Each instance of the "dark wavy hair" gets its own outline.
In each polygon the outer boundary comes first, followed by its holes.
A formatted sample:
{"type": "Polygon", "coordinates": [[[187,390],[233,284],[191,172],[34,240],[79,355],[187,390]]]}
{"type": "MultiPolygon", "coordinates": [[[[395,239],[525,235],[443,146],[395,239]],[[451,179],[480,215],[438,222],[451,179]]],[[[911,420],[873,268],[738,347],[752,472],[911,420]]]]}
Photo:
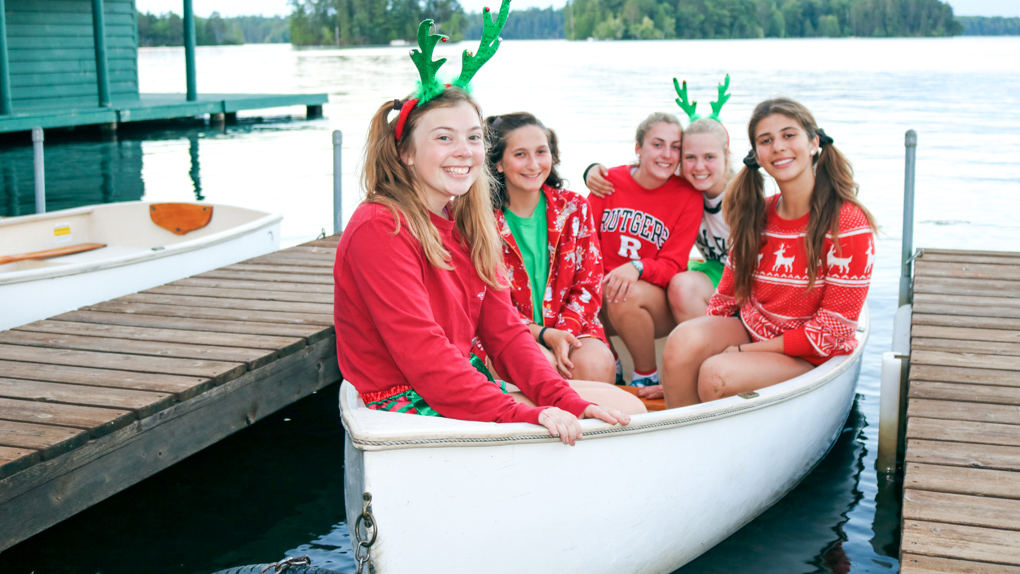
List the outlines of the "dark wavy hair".
{"type": "Polygon", "coordinates": [[[565,184],[556,169],[560,162],[557,137],[554,131],[546,127],[532,114],[525,112],[515,112],[486,118],[488,144],[487,157],[488,168],[493,180],[492,192],[491,196],[495,209],[501,209],[507,205],[509,201],[507,194],[504,174],[498,172],[496,164],[501,161],[506,150],[508,137],[511,132],[519,128],[531,125],[539,126],[546,134],[552,159],[552,165],[549,175],[544,183],[552,188],[560,188],[565,184]]]}

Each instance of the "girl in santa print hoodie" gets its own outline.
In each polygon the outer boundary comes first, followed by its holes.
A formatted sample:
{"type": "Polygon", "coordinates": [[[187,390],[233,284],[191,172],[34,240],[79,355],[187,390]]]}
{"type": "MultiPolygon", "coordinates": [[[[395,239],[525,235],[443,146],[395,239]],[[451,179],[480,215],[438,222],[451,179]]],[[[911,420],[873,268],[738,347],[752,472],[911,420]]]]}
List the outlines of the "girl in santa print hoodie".
{"type": "Polygon", "coordinates": [[[836,148],[805,107],[792,100],[781,98],[761,102],[754,110],[747,130],[752,148],[741,171],[726,191],[723,210],[731,230],[731,249],[718,289],[710,302],[706,316],[683,323],[670,336],[666,344],[662,380],[667,407],[674,408],[751,391],[793,378],[834,356],[850,353],[856,346],[855,330],[866,296],[875,259],[873,217],[858,199],[850,163],[836,148]],[[766,199],[759,166],[776,180],[780,193],[766,199]]]}
{"type": "Polygon", "coordinates": [[[636,398],[602,383],[577,383],[572,387],[545,359],[512,305],[503,270],[501,246],[492,212],[480,108],[461,88],[448,87],[419,104],[419,99],[389,101],[378,109],[371,122],[362,176],[367,198],[354,213],[339,243],[335,268],[335,321],[340,369],[370,408],[480,421],[533,423],[542,425],[568,445],[580,438],[579,418],[592,417],[614,424],[627,424],[629,414],[645,411],[636,398]],[[507,392],[477,371],[469,360],[472,339],[478,336],[498,370],[508,375],[520,391],[507,392]]]}
{"type": "Polygon", "coordinates": [[[582,196],[565,189],[556,168],[559,163],[557,136],[530,113],[516,112],[487,118],[489,142],[488,165],[494,177],[495,216],[500,235],[512,299],[521,319],[539,344],[546,358],[564,377],[611,383],[615,380],[614,360],[598,317],[601,301],[602,262],[590,207],[582,196]]]}

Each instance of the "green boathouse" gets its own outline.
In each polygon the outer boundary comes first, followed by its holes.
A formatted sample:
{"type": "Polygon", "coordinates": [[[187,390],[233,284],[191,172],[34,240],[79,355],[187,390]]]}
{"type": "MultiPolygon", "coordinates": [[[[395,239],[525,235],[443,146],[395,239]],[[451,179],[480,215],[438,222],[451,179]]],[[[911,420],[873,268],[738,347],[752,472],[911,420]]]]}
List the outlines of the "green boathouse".
{"type": "Polygon", "coordinates": [[[138,31],[134,0],[0,0],[0,132],[9,132],[99,124],[111,129],[124,122],[158,120],[207,114],[229,118],[241,110],[305,104],[310,118],[321,115],[323,105],[328,99],[326,94],[198,94],[195,80],[195,27],[191,0],[183,0],[184,33],[187,73],[186,94],[140,94],[138,83],[138,31]]]}

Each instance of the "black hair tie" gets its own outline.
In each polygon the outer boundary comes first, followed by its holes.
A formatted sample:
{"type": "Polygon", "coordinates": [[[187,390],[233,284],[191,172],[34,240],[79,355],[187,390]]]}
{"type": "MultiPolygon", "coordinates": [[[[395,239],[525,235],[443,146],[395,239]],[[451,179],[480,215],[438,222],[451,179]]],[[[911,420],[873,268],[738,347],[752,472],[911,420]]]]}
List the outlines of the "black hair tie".
{"type": "Polygon", "coordinates": [[[744,165],[752,169],[759,169],[760,165],[757,163],[754,150],[752,148],[748,153],[743,159],[744,165]]]}
{"type": "Polygon", "coordinates": [[[401,110],[403,106],[403,102],[399,99],[394,99],[393,102],[393,110],[395,111],[399,111],[401,110]]]}
{"type": "Polygon", "coordinates": [[[498,131],[503,122],[503,117],[501,116],[497,116],[493,121],[490,126],[492,130],[497,131],[498,131]]]}
{"type": "Polygon", "coordinates": [[[834,143],[834,139],[826,134],[824,130],[820,128],[816,129],[816,133],[819,138],[819,146],[824,147],[828,145],[832,145],[834,143]]]}

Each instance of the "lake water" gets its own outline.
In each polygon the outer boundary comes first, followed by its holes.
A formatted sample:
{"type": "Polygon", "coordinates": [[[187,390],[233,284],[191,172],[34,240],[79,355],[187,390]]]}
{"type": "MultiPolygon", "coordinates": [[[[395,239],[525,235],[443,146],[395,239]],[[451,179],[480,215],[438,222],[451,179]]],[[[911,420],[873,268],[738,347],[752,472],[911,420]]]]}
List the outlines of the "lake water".
{"type": "MultiPolygon", "coordinates": [[[[561,136],[562,174],[581,191],[581,170],[593,160],[616,165],[633,159],[633,129],[651,110],[675,111],[672,78],[686,79],[693,97],[706,109],[724,75],[730,73],[732,98],[723,111],[738,159],[747,151],[746,122],[756,102],[776,94],[801,99],[854,164],[861,197],[882,224],[876,269],[869,298],[873,322],[855,407],[832,453],[789,496],[739,532],[686,567],[683,573],[736,572],[824,573],[898,571],[899,486],[876,470],[880,353],[889,349],[892,317],[897,304],[902,214],[904,131],[914,128],[919,133],[915,246],[1020,251],[1020,37],[940,39],[829,39],[575,43],[560,41],[508,41],[475,80],[475,94],[488,114],[524,110],[534,112],[561,136]]],[[[198,90],[219,93],[329,92],[323,120],[290,120],[301,108],[250,112],[225,130],[190,124],[150,131],[124,128],[115,142],[47,135],[47,163],[52,208],[70,206],[76,195],[90,202],[130,199],[169,201],[201,199],[282,212],[284,245],[302,242],[332,228],[332,130],[343,130],[344,212],[349,215],[358,201],[357,171],[369,117],[382,102],[407,95],[418,75],[401,47],[295,50],[285,45],[198,48],[198,90]]],[[[3,572],[196,573],[308,554],[316,565],[354,572],[343,507],[342,434],[336,410],[336,387],[330,387],[0,555],[3,572]]],[[[31,153],[27,138],[0,145],[4,180],[0,216],[31,212],[31,153]]],[[[184,58],[182,49],[142,49],[138,63],[142,92],[184,92],[184,58]]],[[[463,45],[442,45],[436,53],[451,60],[439,75],[454,78],[463,45]]],[[[657,485],[637,484],[652,496],[657,485]]]]}

